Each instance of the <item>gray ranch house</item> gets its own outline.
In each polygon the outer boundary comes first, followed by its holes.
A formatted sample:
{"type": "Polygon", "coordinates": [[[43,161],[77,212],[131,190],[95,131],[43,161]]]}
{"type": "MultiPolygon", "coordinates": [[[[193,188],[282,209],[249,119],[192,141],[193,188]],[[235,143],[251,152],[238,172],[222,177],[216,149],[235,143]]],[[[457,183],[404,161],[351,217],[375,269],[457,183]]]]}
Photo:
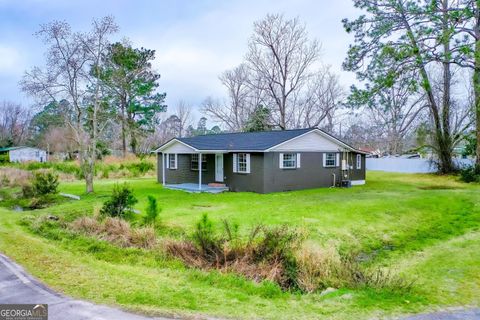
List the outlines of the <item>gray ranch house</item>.
{"type": "Polygon", "coordinates": [[[318,128],[292,130],[219,134],[205,135],[187,138],[175,138],[165,143],[156,150],[158,162],[158,181],[166,187],[191,190],[189,191],[210,191],[215,188],[233,191],[245,191],[265,193],[323,187],[333,187],[365,184],[365,153],[352,147],[318,128]]]}

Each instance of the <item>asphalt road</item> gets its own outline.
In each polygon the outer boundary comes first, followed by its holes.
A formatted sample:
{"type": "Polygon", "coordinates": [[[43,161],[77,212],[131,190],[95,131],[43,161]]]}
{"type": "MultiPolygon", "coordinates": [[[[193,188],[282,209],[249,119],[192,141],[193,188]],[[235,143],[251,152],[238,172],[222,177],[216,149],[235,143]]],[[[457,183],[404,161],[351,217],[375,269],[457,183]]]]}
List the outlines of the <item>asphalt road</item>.
{"type": "Polygon", "coordinates": [[[404,318],[404,320],[480,320],[480,309],[476,308],[471,309],[464,309],[444,311],[432,313],[424,314],[420,314],[404,318]]]}
{"type": "Polygon", "coordinates": [[[150,318],[130,313],[114,308],[100,305],[96,305],[85,301],[75,300],[57,293],[45,286],[25,272],[23,268],[12,261],[4,255],[0,254],[0,304],[20,303],[27,304],[48,304],[49,320],[62,320],[66,319],[73,320],[91,320],[89,319],[102,320],[118,319],[127,320],[144,320],[148,319],[167,320],[167,318],[150,318]]]}

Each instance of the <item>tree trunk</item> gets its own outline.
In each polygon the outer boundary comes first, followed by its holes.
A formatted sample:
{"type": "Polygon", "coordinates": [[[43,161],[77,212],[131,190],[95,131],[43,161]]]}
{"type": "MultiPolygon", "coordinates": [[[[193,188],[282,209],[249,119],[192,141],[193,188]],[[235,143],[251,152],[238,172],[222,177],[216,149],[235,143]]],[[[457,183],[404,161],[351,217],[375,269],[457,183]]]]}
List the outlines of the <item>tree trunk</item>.
{"type": "Polygon", "coordinates": [[[480,167],[480,0],[476,0],[476,22],[474,31],[475,35],[474,66],[473,82],[474,94],[474,106],[476,125],[475,127],[476,131],[476,142],[477,140],[476,149],[476,166],[480,167]]]}
{"type": "Polygon", "coordinates": [[[122,150],[123,158],[125,158],[127,154],[126,132],[125,121],[125,105],[122,101],[121,112],[121,128],[122,134],[121,132],[122,138],[122,150]]]}
{"type": "Polygon", "coordinates": [[[85,165],[86,170],[84,170],[85,179],[86,185],[86,193],[93,193],[94,191],[93,180],[95,169],[94,161],[93,160],[91,156],[88,156],[88,159],[86,164],[85,165]]]}
{"type": "Polygon", "coordinates": [[[133,130],[132,129],[131,135],[131,139],[130,143],[132,151],[133,154],[137,155],[137,146],[138,144],[136,136],[133,130]]]}

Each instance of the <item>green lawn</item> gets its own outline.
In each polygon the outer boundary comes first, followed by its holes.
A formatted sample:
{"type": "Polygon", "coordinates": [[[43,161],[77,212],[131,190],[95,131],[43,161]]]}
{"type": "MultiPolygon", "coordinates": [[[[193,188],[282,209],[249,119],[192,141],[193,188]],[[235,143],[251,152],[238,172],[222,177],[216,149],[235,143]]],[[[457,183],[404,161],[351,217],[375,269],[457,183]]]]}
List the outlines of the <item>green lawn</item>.
{"type": "MultiPolygon", "coordinates": [[[[308,235],[308,241],[321,246],[333,244],[341,250],[363,253],[369,266],[382,266],[402,275],[405,279],[415,281],[411,292],[402,293],[385,289],[342,289],[327,295],[284,292],[269,282],[258,284],[234,275],[228,275],[189,269],[178,262],[165,258],[161,252],[117,248],[111,245],[90,239],[57,236],[43,237],[31,233],[17,222],[26,214],[0,209],[0,250],[20,263],[30,272],[55,289],[72,296],[153,314],[198,315],[239,318],[289,319],[293,318],[306,319],[318,318],[349,319],[380,317],[452,306],[480,305],[480,186],[460,183],[453,177],[368,172],[367,185],[346,189],[320,189],[262,195],[250,193],[194,194],[162,189],[153,179],[128,180],[139,200],[137,209],[143,211],[149,194],[156,195],[163,210],[160,215],[162,223],[176,230],[191,230],[202,214],[207,213],[211,219],[218,222],[225,218],[239,223],[241,229],[247,233],[249,226],[261,223],[266,225],[285,224],[303,229],[308,235]]],[[[82,201],[72,201],[34,212],[35,215],[48,214],[71,216],[90,213],[108,197],[114,181],[103,180],[96,183],[96,194],[82,197],[82,201]]],[[[61,192],[82,194],[84,186],[79,182],[61,184],[61,192]]]]}

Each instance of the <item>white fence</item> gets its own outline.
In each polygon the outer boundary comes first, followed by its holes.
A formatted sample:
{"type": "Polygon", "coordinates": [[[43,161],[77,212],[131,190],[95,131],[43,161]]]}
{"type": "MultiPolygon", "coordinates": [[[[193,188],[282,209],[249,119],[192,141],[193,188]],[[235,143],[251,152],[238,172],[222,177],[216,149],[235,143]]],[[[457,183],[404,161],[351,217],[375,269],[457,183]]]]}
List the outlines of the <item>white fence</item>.
{"type": "MultiPolygon", "coordinates": [[[[430,160],[426,159],[418,159],[396,158],[366,158],[366,170],[375,170],[391,172],[412,173],[431,173],[436,171],[435,167],[430,160]]],[[[455,163],[460,166],[470,165],[473,164],[473,161],[469,159],[454,159],[455,163]]]]}

